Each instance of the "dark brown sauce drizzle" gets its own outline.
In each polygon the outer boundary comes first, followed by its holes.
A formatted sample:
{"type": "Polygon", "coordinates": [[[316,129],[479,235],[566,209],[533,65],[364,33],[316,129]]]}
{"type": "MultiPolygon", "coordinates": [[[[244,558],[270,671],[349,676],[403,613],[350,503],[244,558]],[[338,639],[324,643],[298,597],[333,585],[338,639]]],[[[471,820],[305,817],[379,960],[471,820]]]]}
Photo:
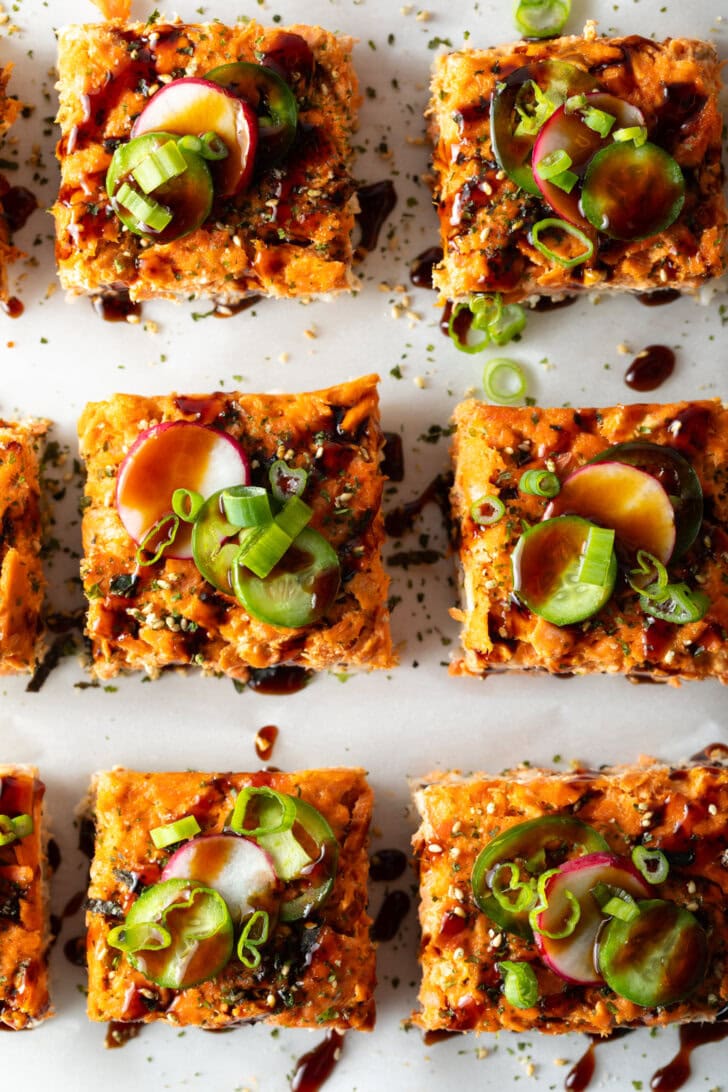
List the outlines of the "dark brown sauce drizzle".
{"type": "Polygon", "coordinates": [[[9,188],[0,201],[0,206],[11,233],[18,231],[23,228],[31,215],[38,207],[38,202],[34,194],[24,186],[14,186],[9,188]]]}
{"type": "Polygon", "coordinates": [[[411,907],[411,899],[407,893],[399,890],[394,890],[387,893],[374,922],[371,929],[371,939],[376,942],[387,942],[393,940],[411,907]]]}
{"type": "Polygon", "coordinates": [[[420,496],[388,512],[385,517],[385,528],[388,535],[394,538],[399,538],[413,528],[415,521],[421,514],[427,504],[433,503],[438,506],[446,523],[449,519],[449,493],[452,482],[450,475],[441,474],[432,480],[420,496]]]}
{"type": "Polygon", "coordinates": [[[50,838],[48,842],[46,851],[48,867],[51,874],[55,874],[60,866],[62,858],[61,850],[57,842],[54,838],[50,838]]]}
{"type": "Polygon", "coordinates": [[[404,459],[402,438],[399,433],[384,432],[384,440],[383,457],[380,466],[381,473],[391,482],[401,482],[404,478],[404,459]]]}
{"type": "Polygon", "coordinates": [[[216,304],[212,313],[213,317],[220,319],[227,319],[254,307],[263,297],[257,294],[248,296],[234,303],[216,304]]]}
{"type": "Polygon", "coordinates": [[[2,302],[2,309],[8,317],[15,319],[20,317],[24,312],[25,308],[21,300],[13,296],[2,302]]]}
{"type": "Polygon", "coordinates": [[[86,955],[86,937],[84,933],[73,937],[66,941],[63,947],[64,956],[71,965],[81,968],[85,968],[87,964],[86,955]]]}
{"type": "Polygon", "coordinates": [[[407,855],[399,849],[382,849],[373,854],[370,860],[370,879],[375,882],[392,882],[400,878],[405,872],[407,865],[407,855]]]}
{"type": "Polygon", "coordinates": [[[648,307],[653,307],[665,305],[673,302],[680,298],[682,294],[678,289],[660,289],[652,291],[636,294],[636,298],[641,305],[648,307]]]}
{"type": "Polygon", "coordinates": [[[700,1046],[728,1038],[728,1023],[699,1023],[682,1025],[679,1029],[680,1048],[674,1058],[665,1066],[659,1069],[652,1077],[649,1087],[656,1092],[676,1092],[684,1086],[691,1074],[690,1060],[692,1052],[700,1046]]]}
{"type": "Polygon", "coordinates": [[[298,1060],[291,1084],[291,1092],[317,1092],[330,1076],[339,1060],[344,1041],[344,1035],[335,1029],[330,1029],[323,1040],[311,1051],[306,1053],[298,1060]]]}
{"type": "Polygon", "coordinates": [[[279,734],[279,730],[277,726],[273,725],[266,725],[257,732],[254,743],[257,757],[262,761],[268,762],[272,756],[276,740],[279,734]]]}
{"type": "Polygon", "coordinates": [[[443,260],[443,249],[438,246],[431,246],[416,256],[410,265],[410,281],[415,286],[430,289],[434,289],[433,278],[433,268],[443,260]]]}
{"type": "Polygon", "coordinates": [[[120,291],[118,292],[94,297],[92,302],[95,312],[108,322],[126,322],[131,317],[140,318],[142,313],[142,303],[131,301],[127,292],[120,291]]]}
{"type": "Polygon", "coordinates": [[[433,1030],[424,1032],[423,1037],[423,1041],[426,1046],[431,1046],[443,1041],[451,1039],[460,1035],[462,1033],[443,1029],[433,1030]]]}
{"type": "Polygon", "coordinates": [[[578,302],[578,298],[575,294],[558,299],[547,296],[541,296],[530,306],[530,310],[541,313],[562,309],[573,305],[578,302]]]}
{"type": "Polygon", "coordinates": [[[663,345],[650,345],[640,352],[630,365],[624,377],[626,385],[632,389],[641,392],[648,392],[656,389],[672,375],[676,361],[674,352],[669,348],[663,345]]]}
{"type": "Polygon", "coordinates": [[[590,1043],[586,1052],[577,1062],[567,1075],[564,1087],[569,1092],[584,1092],[589,1086],[595,1071],[596,1060],[595,1055],[595,1050],[597,1046],[619,1039],[630,1033],[631,1029],[617,1029],[607,1037],[595,1036],[589,1036],[590,1043]]]}
{"type": "Polygon", "coordinates": [[[311,680],[313,672],[298,665],[284,664],[273,667],[256,669],[251,669],[247,687],[258,693],[270,695],[283,695],[296,693],[304,688],[311,680]]]}
{"type": "Polygon", "coordinates": [[[142,1030],[143,1024],[139,1022],[110,1021],[108,1024],[104,1044],[107,1049],[115,1049],[123,1047],[129,1041],[137,1037],[142,1030]]]}
{"type": "Polygon", "coordinates": [[[690,761],[698,763],[711,762],[723,762],[728,761],[728,745],[719,742],[715,742],[707,745],[700,751],[691,756],[690,761]]]}
{"type": "Polygon", "coordinates": [[[360,260],[368,253],[376,248],[382,227],[393,210],[397,201],[397,195],[392,181],[388,179],[382,181],[361,186],[357,191],[360,209],[356,216],[361,235],[355,253],[356,258],[360,260]]]}

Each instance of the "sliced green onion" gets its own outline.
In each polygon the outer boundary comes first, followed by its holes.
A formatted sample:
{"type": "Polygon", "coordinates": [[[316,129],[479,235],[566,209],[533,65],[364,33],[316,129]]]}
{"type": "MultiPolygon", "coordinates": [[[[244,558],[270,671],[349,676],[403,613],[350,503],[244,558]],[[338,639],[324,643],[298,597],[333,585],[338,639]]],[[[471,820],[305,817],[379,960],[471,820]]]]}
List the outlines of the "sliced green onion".
{"type": "Polygon", "coordinates": [[[200,493],[183,488],[177,488],[172,495],[172,508],[175,515],[185,522],[194,523],[197,518],[205,502],[204,498],[200,493]]]}
{"type": "Polygon", "coordinates": [[[640,845],[633,849],[631,857],[633,863],[644,878],[651,884],[660,884],[666,881],[669,871],[669,860],[661,850],[652,850],[640,845]]]}
{"type": "Polygon", "coordinates": [[[515,136],[535,136],[558,108],[563,100],[561,95],[554,91],[543,91],[535,81],[528,81],[521,86],[514,105],[520,119],[514,133],[515,136]],[[534,102],[522,105],[525,98],[528,93],[533,95],[534,102]]]}
{"type": "Polygon", "coordinates": [[[685,582],[670,583],[660,591],[655,583],[643,589],[639,602],[643,611],[653,617],[679,625],[700,621],[706,614],[711,604],[709,597],[701,590],[692,590],[685,582]]]}
{"type": "Polygon", "coordinates": [[[521,913],[531,910],[538,900],[535,880],[531,879],[521,882],[519,866],[513,862],[505,862],[498,865],[493,874],[490,883],[492,893],[496,900],[502,908],[512,913],[521,913]]]}
{"type": "Polygon", "coordinates": [[[501,961],[497,963],[497,968],[503,977],[503,989],[504,995],[509,1004],[520,1009],[532,1008],[537,1003],[539,996],[538,984],[535,972],[529,963],[510,961],[501,961]]]}
{"type": "Polygon", "coordinates": [[[227,146],[223,140],[213,131],[207,131],[201,138],[202,148],[199,154],[204,158],[211,161],[215,161],[223,159],[227,157],[229,153],[227,146]]]}
{"type": "Polygon", "coordinates": [[[550,37],[561,33],[570,15],[571,0],[516,0],[514,11],[515,22],[520,32],[525,36],[534,38],[541,38],[550,37]]]}
{"type": "Polygon", "coordinates": [[[560,930],[549,931],[539,926],[538,921],[539,915],[549,908],[545,887],[551,877],[559,873],[559,869],[550,869],[540,875],[537,884],[538,903],[529,913],[529,923],[534,932],[554,940],[564,939],[574,932],[581,916],[581,907],[578,901],[571,891],[567,889],[563,893],[569,906],[569,914],[563,926],[560,930]]]}
{"type": "Polygon", "coordinates": [[[135,558],[137,566],[148,566],[154,564],[160,560],[166,548],[174,543],[180,524],[180,517],[174,514],[168,514],[158,520],[144,537],[137,548],[135,558]],[[151,549],[151,544],[164,530],[169,523],[169,531],[166,538],[162,538],[158,545],[154,554],[150,559],[142,556],[151,549]]]}
{"type": "Polygon", "coordinates": [[[622,921],[629,922],[634,920],[639,916],[640,910],[635,899],[624,889],[601,882],[596,884],[591,893],[597,903],[604,914],[611,917],[615,917],[622,921]]]}
{"type": "Polygon", "coordinates": [[[585,94],[581,93],[568,97],[565,104],[565,112],[571,114],[583,109],[589,104],[585,94]]]}
{"type": "Polygon", "coordinates": [[[627,581],[632,589],[647,598],[661,597],[668,585],[668,576],[667,569],[661,561],[649,552],[640,549],[636,554],[637,568],[633,569],[627,577],[627,581]],[[652,593],[647,595],[647,586],[652,589],[652,593]]]}
{"type": "Polygon", "coordinates": [[[278,501],[282,503],[292,496],[301,496],[305,490],[308,478],[308,473],[304,468],[290,468],[284,460],[276,460],[271,466],[269,472],[269,479],[273,496],[278,501]]]}
{"type": "Polygon", "coordinates": [[[272,522],[260,529],[243,544],[235,559],[235,563],[243,565],[261,579],[265,579],[283,557],[292,544],[292,539],[276,522],[272,522]]]}
{"type": "Polygon", "coordinates": [[[648,134],[646,126],[632,126],[615,130],[612,134],[613,140],[617,142],[626,142],[633,141],[636,147],[640,147],[646,143],[648,134]]]}
{"type": "Polygon", "coordinates": [[[549,180],[565,171],[572,166],[572,159],[568,153],[562,149],[558,149],[549,153],[540,160],[536,165],[536,169],[540,177],[544,180],[549,180]]]}
{"type": "Polygon", "coordinates": [[[586,540],[585,546],[578,573],[578,579],[580,583],[604,587],[608,581],[614,547],[615,530],[596,526],[592,526],[589,530],[586,540]]]}
{"type": "Polygon", "coordinates": [[[128,925],[124,924],[111,929],[107,936],[107,945],[127,953],[134,953],[140,951],[158,951],[169,947],[172,942],[171,934],[166,927],[156,923],[140,923],[128,925]]]}
{"type": "Polygon", "coordinates": [[[152,231],[159,232],[163,231],[173,219],[172,213],[161,204],[135,191],[128,183],[124,182],[119,188],[115,196],[116,203],[126,210],[140,223],[152,231]]]}
{"type": "Polygon", "coordinates": [[[549,180],[551,184],[556,186],[567,193],[571,193],[579,180],[579,176],[570,170],[566,170],[555,176],[549,180]]]}
{"type": "Polygon", "coordinates": [[[254,969],[260,965],[261,955],[259,948],[268,941],[270,928],[270,920],[268,912],[261,910],[256,910],[247,921],[240,935],[237,948],[237,957],[247,968],[254,969]]]}
{"type": "Polygon", "coordinates": [[[531,244],[546,257],[567,268],[572,268],[589,260],[594,255],[594,245],[587,235],[580,229],[564,220],[553,218],[546,218],[537,222],[531,229],[530,238],[531,244]],[[584,252],[572,258],[568,258],[552,250],[539,240],[542,232],[548,230],[559,230],[576,239],[584,246],[584,252]]]}
{"type": "Polygon", "coordinates": [[[0,847],[10,844],[15,841],[23,838],[32,833],[34,829],[34,823],[32,817],[27,814],[23,814],[13,818],[6,815],[0,815],[0,847]]]}
{"type": "Polygon", "coordinates": [[[450,336],[459,350],[471,354],[480,352],[492,342],[500,347],[506,345],[524,329],[527,319],[525,308],[518,304],[504,305],[500,295],[475,294],[469,300],[456,304],[451,315],[448,329],[450,336]],[[465,342],[461,341],[456,328],[458,316],[467,308],[472,316],[470,329],[483,334],[479,340],[465,342]]]}
{"type": "Polygon", "coordinates": [[[506,510],[505,505],[499,497],[487,493],[471,504],[470,514],[474,523],[483,526],[489,526],[498,522],[503,516],[506,510]]]}
{"type": "Polygon", "coordinates": [[[556,474],[545,469],[537,469],[533,468],[524,472],[519,481],[519,488],[522,493],[547,498],[554,498],[559,494],[561,487],[560,480],[556,474]]]}
{"type": "Polygon", "coordinates": [[[201,138],[192,134],[185,134],[178,139],[177,143],[179,148],[187,152],[198,155],[202,154],[203,144],[201,138]]]}
{"type": "Polygon", "coordinates": [[[168,181],[181,175],[187,170],[187,164],[174,139],[170,141],[150,153],[132,170],[132,176],[145,194],[151,193],[168,181]]]}
{"type": "Polygon", "coordinates": [[[313,509],[298,496],[292,496],[285,503],[284,507],[275,518],[277,525],[294,541],[309,523],[313,515],[313,509]]]}
{"type": "Polygon", "coordinates": [[[473,312],[470,301],[458,302],[453,308],[450,318],[448,328],[449,335],[458,350],[470,354],[480,352],[490,344],[490,334],[473,320],[472,327],[484,336],[470,343],[461,341],[456,328],[456,322],[459,315],[465,310],[473,312]]]}
{"type": "Polygon", "coordinates": [[[519,304],[508,304],[501,307],[498,315],[491,320],[487,327],[487,331],[493,343],[502,348],[523,331],[527,322],[526,310],[519,304]]]}
{"type": "Polygon", "coordinates": [[[616,121],[616,117],[595,107],[588,106],[582,113],[582,120],[586,126],[603,138],[607,137],[616,121]]]}
{"type": "Polygon", "coordinates": [[[518,401],[525,395],[527,387],[526,377],[520,365],[516,362],[508,358],[499,357],[490,359],[486,364],[483,373],[483,386],[486,397],[491,401],[501,405],[511,405],[518,401]]]}
{"type": "Polygon", "coordinates": [[[156,848],[161,849],[178,842],[192,838],[200,832],[201,828],[196,818],[192,815],[187,815],[172,823],[150,829],[150,836],[156,848]]]}
{"type": "Polygon", "coordinates": [[[296,817],[296,809],[295,800],[289,796],[267,787],[246,786],[238,795],[232,815],[229,822],[230,829],[238,833],[254,838],[262,835],[277,834],[288,830],[292,827],[296,817]],[[268,825],[251,828],[246,828],[245,823],[247,812],[251,801],[258,797],[262,797],[272,800],[278,805],[279,811],[276,816],[275,809],[271,809],[271,821],[268,825]]]}
{"type": "Polygon", "coordinates": [[[224,490],[221,499],[226,520],[235,527],[243,528],[252,527],[263,527],[273,520],[268,493],[264,488],[257,486],[245,486],[241,485],[224,490]]]}

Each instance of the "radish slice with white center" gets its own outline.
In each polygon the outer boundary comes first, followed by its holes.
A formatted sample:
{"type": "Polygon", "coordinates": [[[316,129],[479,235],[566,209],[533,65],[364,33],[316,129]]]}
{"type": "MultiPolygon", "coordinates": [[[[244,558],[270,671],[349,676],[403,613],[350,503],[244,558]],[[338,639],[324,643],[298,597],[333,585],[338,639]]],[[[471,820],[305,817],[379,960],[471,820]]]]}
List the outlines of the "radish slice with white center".
{"type": "Polygon", "coordinates": [[[584,465],[562,483],[561,491],[545,510],[544,519],[567,514],[578,515],[604,527],[614,529],[618,543],[632,552],[643,550],[649,552],[666,565],[674,550],[676,536],[675,511],[666,490],[653,476],[638,468],[625,463],[605,462],[584,465]]]}
{"type": "Polygon", "coordinates": [[[553,939],[534,931],[535,941],[544,962],[558,975],[570,984],[591,985],[600,983],[602,979],[595,966],[595,946],[600,927],[606,919],[591,891],[599,884],[606,884],[625,891],[636,899],[650,898],[650,886],[627,859],[608,853],[594,853],[568,861],[545,884],[547,908],[537,916],[536,923],[539,928],[553,933],[558,931],[569,917],[570,903],[566,895],[567,890],[578,903],[581,913],[574,931],[564,939],[553,939]]]}
{"type": "Polygon", "coordinates": [[[569,169],[582,178],[591,159],[605,145],[612,142],[612,132],[622,128],[640,127],[644,125],[644,116],[637,107],[608,93],[597,92],[585,94],[586,109],[593,108],[614,117],[615,121],[606,139],[585,124],[582,111],[567,111],[565,106],[560,107],[543,126],[535,142],[532,157],[534,179],[545,200],[560,217],[590,232],[592,227],[581,213],[579,207],[580,191],[578,185],[569,194],[550,181],[539,177],[538,164],[547,156],[558,151],[565,151],[572,161],[569,169]]]}
{"type": "Polygon", "coordinates": [[[173,854],[162,873],[163,881],[175,878],[195,880],[217,891],[226,903],[234,923],[239,923],[276,890],[278,881],[271,856],[253,841],[232,833],[198,836],[185,843],[173,854]]]}
{"type": "MultiPolygon", "coordinates": [[[[116,506],[123,525],[134,542],[141,543],[158,521],[172,513],[172,497],[176,489],[181,488],[200,493],[204,498],[219,490],[238,484],[248,484],[250,476],[247,456],[236,440],[224,432],[191,422],[178,421],[162,423],[142,433],[131,447],[121,465],[117,479],[116,506]]],[[[181,522],[174,541],[164,552],[164,557],[184,559],[192,557],[191,540],[191,524],[181,522]]]]}
{"type": "Polygon", "coordinates": [[[130,135],[136,137],[145,133],[161,131],[174,134],[200,136],[208,132],[215,132],[228,148],[228,157],[211,164],[216,190],[223,197],[242,191],[248,184],[252,176],[257,143],[258,125],[255,113],[249,105],[218,84],[199,78],[182,78],[165,85],[153,95],[137,119],[130,135]]]}

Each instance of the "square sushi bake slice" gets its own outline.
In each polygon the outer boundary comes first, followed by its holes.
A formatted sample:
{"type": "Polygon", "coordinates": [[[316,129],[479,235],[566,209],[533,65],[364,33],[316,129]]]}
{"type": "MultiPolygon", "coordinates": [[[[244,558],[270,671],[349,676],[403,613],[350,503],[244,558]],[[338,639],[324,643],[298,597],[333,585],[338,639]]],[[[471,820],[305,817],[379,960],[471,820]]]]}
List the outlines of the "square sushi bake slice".
{"type": "Polygon", "coordinates": [[[419,863],[422,980],[416,1024],[428,1030],[579,1032],[605,1036],[619,1028],[715,1020],[728,1001],[728,872],[726,868],[725,814],[728,807],[728,768],[710,757],[680,768],[656,764],[566,772],[518,768],[499,775],[434,775],[417,786],[415,798],[422,820],[413,842],[419,863]]]}
{"type": "Polygon", "coordinates": [[[154,676],[164,667],[190,664],[246,682],[285,665],[297,672],[335,668],[385,668],[393,665],[385,576],[381,556],[383,521],[380,508],[384,479],[379,467],[383,442],[375,376],[366,377],[317,393],[260,395],[235,392],[196,396],[147,397],[123,395],[87,406],[79,423],[81,450],[87,469],[83,572],[94,672],[105,679],[123,670],[143,670],[154,676]]]}
{"type": "MultiPolygon", "coordinates": [[[[12,246],[10,229],[3,205],[3,198],[8,191],[10,187],[4,175],[0,172],[0,304],[5,304],[8,299],[7,267],[19,257],[19,252],[12,246]]],[[[5,136],[20,112],[20,105],[18,101],[7,94],[7,87],[12,71],[12,65],[0,69],[0,147],[5,136]]]]}
{"type": "Polygon", "coordinates": [[[47,958],[50,939],[47,906],[47,864],[43,823],[43,800],[45,787],[38,777],[38,770],[32,766],[0,765],[0,1030],[20,1030],[32,1027],[51,1015],[48,987],[47,958]]]}
{"type": "Polygon", "coordinates": [[[644,292],[663,289],[692,291],[723,272],[726,265],[727,218],[721,161],[720,64],[713,44],[692,39],[598,38],[592,30],[584,35],[458,51],[440,56],[435,63],[429,112],[430,132],[434,148],[435,188],[444,257],[434,272],[434,283],[446,299],[461,301],[473,293],[501,293],[510,301],[590,290],[644,292]]]}
{"type": "Polygon", "coordinates": [[[350,173],[350,137],[355,127],[360,96],[351,58],[353,39],[315,27],[264,28],[255,22],[190,24],[154,22],[129,24],[113,23],[67,27],[59,33],[59,97],[61,188],[55,207],[57,265],[62,286],[75,295],[127,294],[133,299],[208,297],[231,307],[251,295],[298,297],[349,291],[356,283],[351,271],[355,188],[350,173]]]}
{"type": "Polygon", "coordinates": [[[0,675],[32,671],[35,666],[40,649],[42,628],[41,615],[45,586],[40,559],[41,533],[39,470],[39,449],[48,426],[48,422],[27,420],[20,422],[0,422],[0,675]]]}
{"type": "Polygon", "coordinates": [[[87,907],[89,987],[88,1014],[94,1021],[169,1022],[218,1029],[261,1020],[281,1026],[371,1029],[374,1024],[375,959],[367,917],[368,833],[373,797],[362,770],[337,768],[287,773],[144,773],[118,769],[95,776],[90,799],[96,832],[87,907]]]}
{"type": "Polygon", "coordinates": [[[608,673],[665,680],[716,678],[728,684],[728,410],[718,401],[642,404],[595,409],[509,408],[468,401],[457,407],[453,457],[456,476],[450,500],[459,541],[461,606],[453,615],[462,621],[462,655],[453,672],[478,675],[507,670],[538,670],[558,675],[608,673]]]}

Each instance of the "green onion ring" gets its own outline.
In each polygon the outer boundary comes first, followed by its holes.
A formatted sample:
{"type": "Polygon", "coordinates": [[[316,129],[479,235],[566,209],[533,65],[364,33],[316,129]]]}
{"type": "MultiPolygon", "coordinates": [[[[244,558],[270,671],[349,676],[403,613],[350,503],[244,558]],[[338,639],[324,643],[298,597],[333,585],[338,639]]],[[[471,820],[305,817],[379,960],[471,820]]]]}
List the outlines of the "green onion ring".
{"type": "Polygon", "coordinates": [[[489,526],[498,522],[503,516],[506,510],[505,505],[501,499],[497,496],[492,494],[486,494],[482,496],[471,505],[470,512],[471,517],[474,523],[481,526],[489,526]]]}
{"type": "Polygon", "coordinates": [[[594,255],[594,244],[582,230],[564,220],[555,218],[545,218],[533,225],[529,237],[532,244],[537,250],[550,260],[554,261],[566,268],[572,268],[589,260],[594,255]],[[553,251],[539,240],[541,232],[550,229],[559,229],[581,242],[585,248],[583,253],[573,258],[569,259],[553,251]]]}
{"type": "Polygon", "coordinates": [[[142,225],[154,232],[161,232],[169,225],[173,218],[172,213],[164,206],[151,198],[147,197],[133,189],[128,183],[124,182],[119,188],[114,198],[115,202],[129,213],[142,225]]]}
{"type": "Polygon", "coordinates": [[[587,107],[582,114],[582,119],[585,125],[604,139],[608,136],[616,121],[616,117],[606,112],[594,107],[587,107]]]}
{"type": "Polygon", "coordinates": [[[490,887],[493,895],[502,908],[512,913],[521,913],[531,910],[538,900],[535,880],[531,879],[521,882],[519,866],[513,862],[503,862],[496,867],[490,881],[490,887]],[[510,875],[506,885],[501,879],[507,869],[510,875]],[[516,898],[509,898],[509,893],[515,894],[516,898]]]}
{"type": "Polygon", "coordinates": [[[520,365],[509,358],[497,357],[486,362],[483,373],[483,386],[486,397],[491,401],[500,405],[510,405],[516,403],[525,395],[527,388],[527,383],[525,375],[520,365]]]}
{"type": "Polygon", "coordinates": [[[275,523],[294,541],[310,522],[313,515],[313,509],[295,494],[286,501],[283,508],[275,518],[275,523]]]}
{"type": "Polygon", "coordinates": [[[236,527],[242,528],[253,527],[261,527],[271,523],[272,515],[268,493],[263,487],[240,485],[224,490],[221,498],[222,506],[227,522],[236,527]]]}
{"type": "Polygon", "coordinates": [[[155,150],[148,153],[131,171],[132,176],[145,195],[153,192],[167,182],[183,174],[189,168],[175,140],[171,139],[155,150]]]}
{"type": "Polygon", "coordinates": [[[570,908],[568,917],[562,929],[555,931],[546,930],[538,926],[538,917],[541,913],[549,908],[545,887],[549,879],[561,871],[555,868],[542,873],[539,877],[537,885],[538,901],[536,905],[529,913],[529,924],[534,932],[554,940],[564,939],[573,933],[581,917],[581,907],[578,901],[571,891],[567,889],[563,892],[570,908]]]}
{"type": "Polygon", "coordinates": [[[571,167],[573,162],[571,156],[563,149],[556,149],[545,156],[534,166],[541,179],[547,181],[552,179],[566,170],[571,167]]]}
{"type": "Polygon", "coordinates": [[[235,559],[235,564],[244,566],[262,580],[266,578],[284,556],[292,544],[293,540],[277,522],[272,521],[265,526],[257,529],[253,535],[243,544],[235,559]]]}
{"type": "Polygon", "coordinates": [[[256,910],[247,921],[238,940],[237,951],[237,959],[251,970],[257,968],[261,962],[261,954],[258,949],[268,941],[270,928],[270,920],[268,912],[263,910],[256,910]]]}
{"type": "Polygon", "coordinates": [[[525,962],[505,961],[499,961],[496,965],[503,978],[503,991],[506,1001],[513,1006],[520,1009],[532,1008],[537,1002],[539,998],[538,982],[534,971],[530,964],[525,962]]]}
{"type": "Polygon", "coordinates": [[[604,588],[609,582],[609,577],[614,549],[615,533],[613,529],[593,525],[589,530],[586,540],[583,554],[578,572],[578,582],[604,588]]]}
{"type": "Polygon", "coordinates": [[[670,868],[668,859],[662,851],[656,849],[652,850],[638,844],[633,850],[631,858],[634,865],[649,884],[662,884],[667,878],[670,868]]]}
{"type": "Polygon", "coordinates": [[[554,498],[559,494],[561,486],[560,480],[556,474],[543,468],[539,469],[533,468],[524,472],[519,481],[519,490],[524,494],[548,498],[554,498]]]}
{"type": "Polygon", "coordinates": [[[612,134],[613,140],[619,143],[633,141],[636,147],[641,147],[647,140],[648,133],[646,127],[642,126],[632,126],[615,130],[612,134]]]}
{"type": "Polygon", "coordinates": [[[136,551],[135,558],[137,566],[148,566],[157,563],[161,558],[165,549],[174,543],[180,524],[180,518],[175,514],[171,513],[159,519],[147,533],[139,544],[136,551]],[[149,550],[149,544],[163,531],[168,523],[171,527],[166,537],[159,544],[152,558],[145,558],[143,553],[149,550]]]}
{"type": "Polygon", "coordinates": [[[208,131],[200,138],[202,146],[201,150],[199,154],[205,159],[212,161],[216,161],[226,158],[229,154],[227,146],[223,140],[213,131],[208,131]]]}
{"type": "Polygon", "coordinates": [[[201,828],[196,818],[192,815],[187,815],[169,824],[156,827],[150,830],[150,837],[155,847],[161,849],[181,841],[190,839],[200,832],[201,828]]]}
{"type": "Polygon", "coordinates": [[[668,576],[667,569],[661,561],[646,550],[639,550],[636,556],[637,568],[632,569],[626,579],[632,589],[647,598],[659,598],[664,592],[668,585],[668,576]],[[652,591],[647,595],[648,586],[652,591]],[[641,584],[640,577],[645,578],[641,584]],[[632,577],[638,578],[634,581],[632,577]]]}
{"type": "Polygon", "coordinates": [[[175,515],[185,522],[194,523],[199,513],[205,502],[204,498],[199,492],[193,491],[183,488],[177,488],[172,495],[172,508],[175,515]]]}
{"type": "Polygon", "coordinates": [[[628,892],[622,888],[605,883],[599,881],[592,890],[591,893],[601,910],[606,916],[615,917],[624,922],[636,920],[640,912],[636,899],[628,892]]]}
{"type": "Polygon", "coordinates": [[[526,37],[537,38],[545,38],[560,34],[564,27],[569,17],[571,9],[571,0],[516,0],[514,11],[514,18],[519,31],[526,37]]]}
{"type": "Polygon", "coordinates": [[[291,828],[296,818],[296,809],[295,800],[289,796],[267,787],[245,786],[238,795],[233,812],[229,822],[230,829],[237,833],[253,838],[263,835],[283,833],[291,828]],[[246,815],[250,801],[257,796],[264,797],[274,800],[280,808],[280,818],[271,826],[252,828],[245,828],[246,815]]]}
{"type": "Polygon", "coordinates": [[[0,847],[10,844],[15,841],[23,838],[34,832],[34,823],[32,817],[27,814],[22,814],[13,818],[6,815],[0,815],[0,847]]]}
{"type": "Polygon", "coordinates": [[[127,953],[134,953],[140,951],[158,951],[169,947],[172,942],[171,934],[166,927],[156,923],[138,923],[130,925],[123,924],[111,929],[106,938],[106,943],[111,947],[127,953]]]}
{"type": "Polygon", "coordinates": [[[457,303],[453,308],[448,325],[448,332],[451,339],[459,351],[471,354],[479,353],[490,344],[490,335],[484,327],[476,324],[474,319],[471,325],[474,329],[483,334],[482,338],[470,344],[461,340],[456,329],[456,321],[459,315],[466,309],[473,313],[469,301],[457,303]]]}

